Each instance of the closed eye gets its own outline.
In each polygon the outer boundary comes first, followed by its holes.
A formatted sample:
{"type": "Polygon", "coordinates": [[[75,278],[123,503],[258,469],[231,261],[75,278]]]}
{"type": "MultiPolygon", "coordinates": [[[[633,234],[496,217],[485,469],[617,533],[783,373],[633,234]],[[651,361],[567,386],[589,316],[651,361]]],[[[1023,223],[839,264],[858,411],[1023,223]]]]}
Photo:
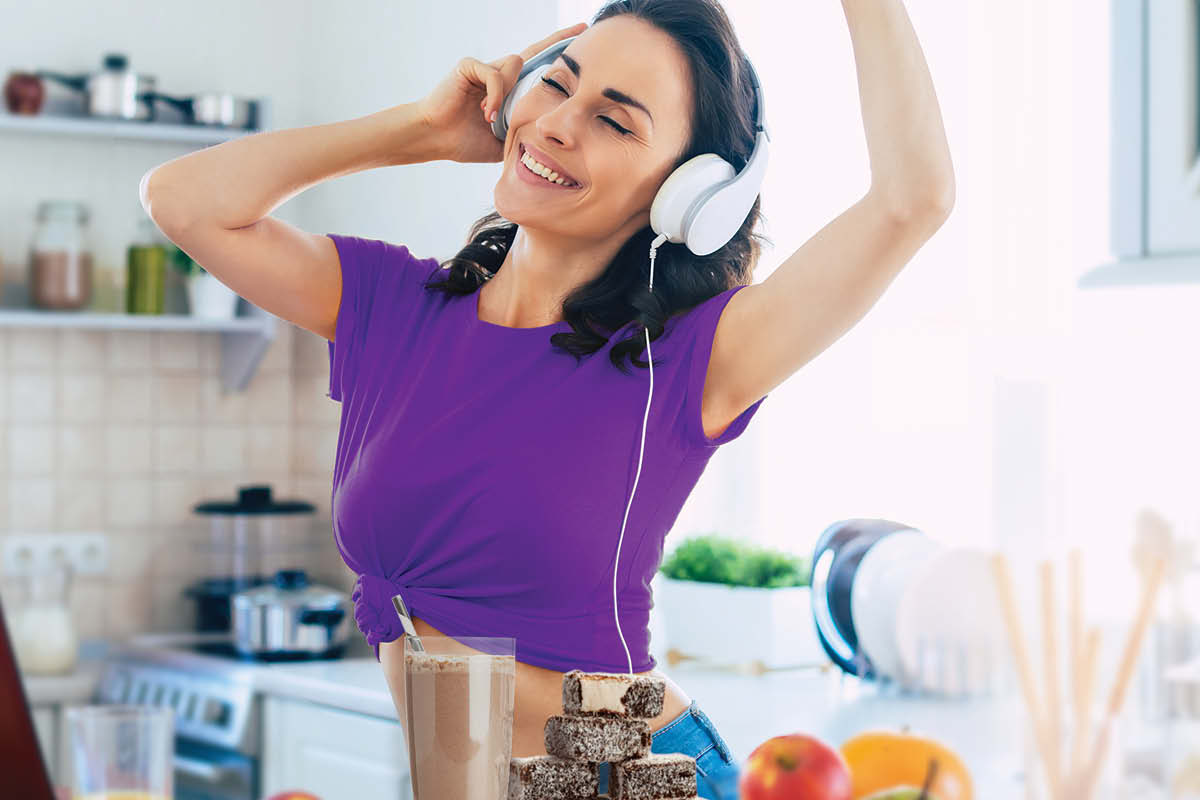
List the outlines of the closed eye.
{"type": "MultiPolygon", "coordinates": [[[[621,133],[621,135],[628,135],[632,132],[624,128],[608,117],[601,116],[600,118],[609,124],[621,133]]],[[[542,77],[541,81],[554,87],[566,95],[567,93],[563,87],[555,81],[542,77]]]]}

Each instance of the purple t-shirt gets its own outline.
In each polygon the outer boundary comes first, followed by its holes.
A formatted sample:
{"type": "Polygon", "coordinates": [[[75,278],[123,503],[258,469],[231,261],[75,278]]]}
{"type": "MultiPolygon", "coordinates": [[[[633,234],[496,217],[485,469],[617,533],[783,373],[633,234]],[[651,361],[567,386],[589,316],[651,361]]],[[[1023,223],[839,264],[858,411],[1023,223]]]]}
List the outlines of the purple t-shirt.
{"type": "MultiPolygon", "coordinates": [[[[580,361],[550,344],[551,333],[571,330],[567,321],[531,328],[511,328],[478,319],[478,293],[454,297],[421,285],[439,271],[437,258],[418,259],[402,244],[327,233],[339,250],[343,285],[334,341],[329,341],[330,397],[342,403],[332,489],[332,522],[337,545],[346,564],[360,576],[353,594],[357,624],[373,647],[404,633],[390,597],[401,593],[411,613],[450,636],[515,636],[517,660],[555,670],[623,672],[629,668],[614,619],[612,573],[624,513],[638,465],[638,449],[649,384],[649,370],[632,367],[626,376],[609,361],[610,346],[626,337],[632,322],[618,330],[604,347],[580,361]]],[[[655,378],[642,467],[621,548],[617,583],[621,628],[637,673],[657,666],[649,650],[650,582],[661,561],[663,541],[714,451],[743,432],[765,395],[712,440],[703,434],[700,396],[719,316],[738,285],[667,321],[664,333],[651,343],[655,378]]]]}

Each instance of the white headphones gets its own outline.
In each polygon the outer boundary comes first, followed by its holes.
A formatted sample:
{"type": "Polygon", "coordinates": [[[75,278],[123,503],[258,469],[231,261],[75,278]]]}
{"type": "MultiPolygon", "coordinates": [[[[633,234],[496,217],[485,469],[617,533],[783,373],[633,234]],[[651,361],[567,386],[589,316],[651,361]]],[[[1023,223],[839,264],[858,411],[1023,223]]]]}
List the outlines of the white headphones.
{"type": "MultiPolygon", "coordinates": [[[[739,231],[759,192],[767,164],[769,135],[765,125],[764,104],[759,80],[751,63],[746,59],[755,99],[755,142],[745,167],[739,173],[721,156],[711,153],[697,155],[675,169],[657,191],[651,207],[651,227],[657,235],[650,247],[649,290],[653,290],[654,263],[657,249],[663,242],[684,243],[692,253],[699,256],[708,255],[726,244],[739,231]]],[[[514,104],[538,82],[559,55],[577,37],[571,37],[557,42],[525,62],[516,84],[505,98],[491,129],[498,139],[505,141],[514,104]]],[[[617,571],[625,527],[640,474],[654,381],[649,333],[645,330],[650,386],[643,421],[638,465],[622,525],[613,572],[613,612],[617,630],[627,658],[629,673],[633,674],[631,656],[621,631],[617,603],[617,571]]]]}
{"type": "MultiPolygon", "coordinates": [[[[742,171],[738,172],[721,156],[711,153],[697,155],[675,169],[658,190],[651,207],[651,226],[655,233],[673,243],[683,243],[697,256],[708,255],[726,244],[739,230],[759,193],[767,163],[769,134],[765,126],[764,102],[759,81],[752,64],[746,59],[755,98],[755,142],[750,156],[742,171]]],[[[556,59],[576,37],[570,37],[554,44],[525,62],[516,85],[506,96],[495,121],[491,123],[493,132],[501,141],[505,140],[514,105],[527,92],[534,87],[556,59]]]]}

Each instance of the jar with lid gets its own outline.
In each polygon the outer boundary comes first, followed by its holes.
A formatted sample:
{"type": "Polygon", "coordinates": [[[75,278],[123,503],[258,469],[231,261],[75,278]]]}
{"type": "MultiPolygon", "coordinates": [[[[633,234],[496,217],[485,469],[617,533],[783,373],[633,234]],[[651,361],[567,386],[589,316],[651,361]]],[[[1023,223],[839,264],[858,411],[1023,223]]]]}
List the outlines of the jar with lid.
{"type": "Polygon", "coordinates": [[[167,249],[155,223],[149,217],[139,220],[138,240],[129,246],[126,301],[127,313],[164,314],[167,271],[167,249]]]}
{"type": "Polygon", "coordinates": [[[72,310],[86,308],[92,300],[93,274],[92,256],[87,241],[86,226],[90,216],[87,206],[78,201],[50,200],[39,203],[36,214],[37,223],[32,244],[29,276],[31,297],[35,307],[51,310],[72,310]]]}

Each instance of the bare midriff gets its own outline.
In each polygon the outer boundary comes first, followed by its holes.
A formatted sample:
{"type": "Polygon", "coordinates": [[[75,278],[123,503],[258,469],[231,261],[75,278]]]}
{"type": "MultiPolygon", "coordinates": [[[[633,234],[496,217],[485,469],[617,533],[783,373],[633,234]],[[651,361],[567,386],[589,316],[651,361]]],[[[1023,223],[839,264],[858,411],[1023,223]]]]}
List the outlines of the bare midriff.
{"type": "MultiPolygon", "coordinates": [[[[562,672],[517,661],[513,727],[512,757],[523,757],[545,754],[544,737],[545,722],[550,716],[562,714],[562,672]]],[[[391,694],[407,739],[409,735],[404,703],[404,635],[396,640],[380,644],[379,655],[391,694]]],[[[660,715],[648,721],[652,732],[659,730],[689,708],[691,700],[678,685],[657,668],[637,674],[653,675],[662,678],[665,684],[664,708],[660,715]]],[[[417,617],[412,617],[413,623],[418,636],[440,636],[445,635],[417,617]]]]}

